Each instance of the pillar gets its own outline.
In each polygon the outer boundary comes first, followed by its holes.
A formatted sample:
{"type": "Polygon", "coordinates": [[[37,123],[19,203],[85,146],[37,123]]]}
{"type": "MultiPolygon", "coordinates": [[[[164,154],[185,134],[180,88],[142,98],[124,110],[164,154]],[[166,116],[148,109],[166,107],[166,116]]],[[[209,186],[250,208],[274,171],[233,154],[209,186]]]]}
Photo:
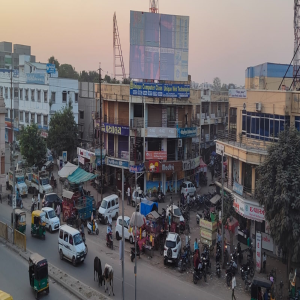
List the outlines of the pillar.
{"type": "Polygon", "coordinates": [[[239,184],[242,185],[243,185],[242,182],[243,172],[242,174],[243,169],[242,166],[243,162],[239,160],[239,184]]]}
{"type": "Polygon", "coordinates": [[[228,176],[228,180],[230,185],[233,185],[232,180],[232,157],[227,156],[227,160],[228,176]]]}
{"type": "Polygon", "coordinates": [[[251,190],[251,194],[254,194],[255,188],[255,168],[256,167],[252,166],[252,183],[251,188],[252,186],[251,190]]]}

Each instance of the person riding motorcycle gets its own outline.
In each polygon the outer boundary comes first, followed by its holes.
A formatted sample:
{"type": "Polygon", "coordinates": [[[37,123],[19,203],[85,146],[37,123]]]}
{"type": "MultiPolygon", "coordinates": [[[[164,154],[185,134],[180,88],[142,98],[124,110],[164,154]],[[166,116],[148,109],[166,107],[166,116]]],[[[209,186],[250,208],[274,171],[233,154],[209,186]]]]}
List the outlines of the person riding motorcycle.
{"type": "Polygon", "coordinates": [[[112,233],[112,225],[109,223],[107,227],[107,236],[106,237],[107,241],[110,241],[110,236],[112,233]]]}

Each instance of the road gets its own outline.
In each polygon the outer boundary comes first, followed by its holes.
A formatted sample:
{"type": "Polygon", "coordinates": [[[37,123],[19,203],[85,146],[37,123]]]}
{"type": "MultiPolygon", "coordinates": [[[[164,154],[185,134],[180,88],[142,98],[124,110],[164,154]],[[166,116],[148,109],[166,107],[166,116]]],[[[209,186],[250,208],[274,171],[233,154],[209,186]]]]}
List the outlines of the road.
{"type": "MultiPolygon", "coordinates": [[[[8,248],[4,245],[0,245],[1,249],[0,270],[0,289],[11,295],[14,299],[34,299],[34,293],[29,283],[28,267],[28,263],[24,259],[8,248]]],[[[50,293],[44,297],[48,300],[61,299],[78,299],[73,295],[72,295],[66,290],[56,283],[55,283],[50,279],[49,283],[50,287],[50,293]]],[[[40,299],[43,299],[45,294],[45,293],[40,294],[40,299]]]]}

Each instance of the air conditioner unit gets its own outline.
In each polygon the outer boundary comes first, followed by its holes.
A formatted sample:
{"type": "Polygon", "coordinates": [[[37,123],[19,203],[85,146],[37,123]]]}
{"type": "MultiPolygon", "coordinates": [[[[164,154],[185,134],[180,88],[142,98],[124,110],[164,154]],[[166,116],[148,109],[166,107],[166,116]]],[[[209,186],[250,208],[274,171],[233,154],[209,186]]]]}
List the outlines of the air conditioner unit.
{"type": "Polygon", "coordinates": [[[256,105],[256,111],[261,111],[261,106],[262,106],[260,102],[259,103],[255,103],[256,105]]]}
{"type": "Polygon", "coordinates": [[[178,139],[178,147],[181,148],[182,146],[182,139],[178,139]]]}

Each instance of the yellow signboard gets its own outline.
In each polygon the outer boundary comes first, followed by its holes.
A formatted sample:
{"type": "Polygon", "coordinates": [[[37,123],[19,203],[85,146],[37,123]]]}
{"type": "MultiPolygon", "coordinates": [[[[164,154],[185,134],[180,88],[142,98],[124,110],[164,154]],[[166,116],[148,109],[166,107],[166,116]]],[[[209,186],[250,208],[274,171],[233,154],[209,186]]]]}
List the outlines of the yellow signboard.
{"type": "Polygon", "coordinates": [[[211,241],[216,239],[216,232],[214,232],[201,228],[200,231],[200,236],[203,238],[211,241]]]}
{"type": "Polygon", "coordinates": [[[217,229],[217,222],[210,222],[206,220],[202,219],[200,219],[200,227],[203,228],[207,229],[211,231],[216,231],[217,229]]]}

